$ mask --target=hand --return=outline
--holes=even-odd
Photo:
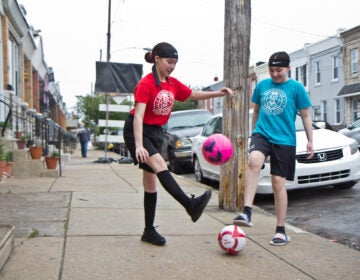
[[[308,155],[306,159],[311,159],[314,155],[314,151],[313,147],[312,142],[308,142],[307,147],[307,149]]]
[[[143,146],[138,146],[140,147],[136,147],[136,157],[137,161],[142,163],[146,162],[149,157],[149,153],[148,152]]]
[[[224,87],[222,88],[221,88],[220,92],[223,93],[223,96],[227,94],[231,96],[233,96],[234,95],[232,90],[230,88]]]

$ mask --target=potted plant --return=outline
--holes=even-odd
[[[7,177],[11,177],[12,173],[13,163],[13,151],[8,151],[5,156],[5,162],[6,160],[5,169],[4,171],[7,173],[5,174]]]
[[[29,147],[29,152],[31,156],[32,159],[40,159],[42,157],[43,153],[43,148],[42,146],[32,145],[30,146]]]
[[[21,138],[16,141],[18,148],[19,149],[23,150],[25,147],[26,142],[26,138],[27,137],[23,136]]]
[[[45,157],[45,161],[46,163],[47,169],[55,169],[57,168],[57,164],[59,160],[59,155],[58,151],[54,150],[55,151],[52,151],[50,155]]]
[[[23,132],[21,131],[15,131],[15,138],[20,139],[24,138],[23,137]]]

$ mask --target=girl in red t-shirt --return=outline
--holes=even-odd
[[[153,64],[152,72],[141,79],[134,90],[135,104],[128,117],[125,122],[124,131],[124,139],[127,147],[133,159],[135,165],[138,164],[143,171],[145,227],[141,240],[156,245],[164,245],[166,241],[155,229],[153,225],[155,217],[155,213],[157,200],[156,179],[158,178],[163,187],[182,205],[183,205],[193,222],[197,221],[205,208],[211,197],[211,191],[207,190],[204,194],[196,198],[187,196],[182,190],[174,179],[168,169],[165,161],[160,154],[162,144],[164,136],[162,126],[167,123],[174,104],[174,100],[183,101],[189,98],[196,100],[212,98],[227,95],[233,95],[232,90],[224,87],[219,91],[215,92],[205,91],[194,91],[176,79],[170,76],[174,70],[178,59],[178,54],[176,49],[170,44],[164,42],[156,45],[151,52],[146,53],[145,58],[146,61]]]

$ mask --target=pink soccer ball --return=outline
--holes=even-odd
[[[226,252],[226,253],[231,255],[235,255],[239,253],[245,249],[246,243],[246,235],[244,231],[239,227],[234,225],[228,225],[221,229],[221,230],[218,235],[218,240],[220,248]]]
[[[203,144],[202,147],[202,152],[205,159],[210,163],[216,165],[220,165],[224,164],[231,158],[233,151],[232,143],[231,142],[228,137],[222,134],[214,134],[210,136],[209,136]]]

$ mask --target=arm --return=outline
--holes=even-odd
[[[192,91],[191,95],[188,97],[194,100],[199,100],[213,98],[217,97],[224,96],[227,94],[230,96],[233,96],[233,91],[229,88],[224,87],[218,91]]]
[[[312,121],[311,119],[309,107],[304,109],[300,110],[300,114],[302,118],[303,123],[307,137],[308,141],[307,148],[308,155],[309,154],[307,158],[308,159],[312,158],[314,156],[313,143]]]
[[[255,128],[255,125],[258,119],[259,110],[260,108],[259,104],[257,104],[255,103],[253,111],[252,120],[252,124],[250,125],[252,125],[251,130],[252,132]]]
[[[143,146],[143,119],[145,112],[146,104],[144,103],[135,103],[134,126],[134,133],[136,152],[136,159],[140,162],[145,162],[149,156],[148,152],[147,151]]]

